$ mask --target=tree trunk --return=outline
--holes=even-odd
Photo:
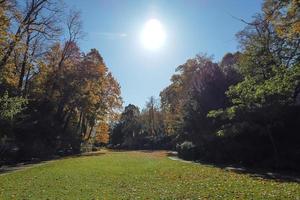
[[[82,119],[81,127],[81,131],[80,131],[83,138],[85,137],[86,131],[86,123],[85,114],[83,114]]]
[[[90,139],[94,126],[95,125],[91,126],[89,133],[86,139],[88,141]]]
[[[63,132],[64,134],[68,126],[70,119],[72,115],[72,111],[70,111],[67,116],[66,120],[63,127]]]
[[[64,96],[59,103],[57,110],[57,113],[56,114],[59,120],[61,120],[63,119],[62,115],[63,117],[63,111],[66,103],[64,102],[66,102],[66,98]]]
[[[272,145],[273,151],[275,162],[276,167],[278,167],[279,163],[279,156],[277,147],[273,136],[270,129],[270,125],[267,125],[267,131],[270,141]]]
[[[76,127],[77,133],[79,131],[81,123],[83,113],[81,110],[80,115],[77,125],[77,129]]]
[[[30,34],[27,35],[26,44],[26,48],[24,54],[22,63],[21,68],[21,72],[19,78],[18,88],[20,93],[21,93],[24,79],[26,68],[27,61],[28,57],[29,46],[30,40]]]
[[[26,97],[28,95],[29,91],[29,79],[31,68],[30,66],[29,68],[26,75],[24,88],[23,97]]]

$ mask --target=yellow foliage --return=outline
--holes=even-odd
[[[297,34],[300,34],[300,21],[298,21],[294,23],[293,26],[292,31]]]
[[[96,134],[95,139],[96,142],[103,143],[107,144],[109,141],[109,128],[108,124],[104,122],[100,122],[96,130]]]
[[[18,83],[18,77],[15,72],[15,67],[11,63],[6,65],[1,73],[2,73],[1,79],[2,79],[1,81],[7,85],[11,87],[17,87]]]

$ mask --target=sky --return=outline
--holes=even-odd
[[[199,53],[206,53],[209,55],[213,55],[216,62],[221,60],[224,54],[228,52],[234,52],[238,50],[238,45],[235,35],[238,31],[242,30],[246,25],[233,17],[240,18],[249,21],[255,13],[259,12],[261,8],[262,0],[65,0],[67,6],[81,11],[81,15],[83,23],[83,30],[86,36],[78,42],[83,52],[87,52],[93,48],[98,49],[109,69],[120,84],[121,88],[121,93],[125,106],[130,103],[139,106],[140,108],[144,107],[146,100],[151,96],[159,97],[159,93],[170,84],[170,78],[175,72],[176,67],[184,63],[187,59],[192,58]],[[146,22],[153,18],[159,20],[166,35],[164,44],[159,48],[154,50],[150,50],[144,47],[140,39],[141,33]]]

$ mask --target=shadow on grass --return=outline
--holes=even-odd
[[[257,179],[273,180],[279,182],[283,182],[300,183],[300,175],[299,173],[283,171],[275,171],[264,169],[250,168],[246,168],[241,166],[235,165],[229,165],[212,163],[200,161],[187,161],[177,157],[177,152],[171,151],[166,151],[165,155],[171,159],[176,160],[187,163],[192,163],[204,165],[219,168],[225,171],[232,172],[239,174],[244,174]],[[0,168],[0,175],[6,174],[15,171],[29,168],[45,164],[53,161],[80,157],[97,156],[104,155],[108,152],[104,151],[99,151],[97,152],[92,152],[74,155],[65,156],[61,157],[53,157],[52,159],[42,160],[36,160],[28,162],[15,164],[15,165],[4,166]],[[138,150],[138,152],[147,153],[155,153],[159,151],[154,150]],[[132,152],[129,150],[109,150],[115,152]]]
[[[277,182],[287,182],[300,183],[300,176],[298,173],[277,171],[274,172],[269,170],[261,169],[251,169],[239,167],[225,167],[221,168],[227,171],[231,171],[240,174],[246,174],[253,178],[264,179],[273,180]]]
[[[91,152],[79,154],[64,156],[53,156],[52,158],[44,159],[35,159],[31,161],[28,161],[14,164],[10,165],[7,165],[0,167],[0,175],[3,175],[12,172],[20,170],[27,169],[33,167],[38,166],[49,163],[53,161],[68,159],[73,158],[83,157],[96,156],[104,155],[107,153],[105,152],[98,151],[96,152]]]
[[[277,182],[283,182],[300,183],[300,174],[296,172],[286,171],[274,171],[266,169],[251,168],[247,168],[242,166],[236,165],[230,165],[213,163],[209,162],[199,161],[189,161],[182,159],[178,157],[177,152],[168,152],[167,155],[170,158],[174,160],[178,160],[187,163],[192,163],[205,165],[222,169],[222,170],[227,171],[233,172],[239,174],[244,174],[249,176],[253,178],[260,179],[273,180]]]

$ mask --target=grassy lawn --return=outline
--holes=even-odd
[[[164,152],[156,152],[152,153],[140,152],[109,152],[103,155],[70,158],[47,163],[42,165],[6,174],[0,175],[0,199],[70,199],[74,200],[79,199],[300,199],[300,183],[277,182],[273,180],[254,178],[248,175],[225,171],[221,169],[209,166],[189,163],[185,163],[167,158]]]

